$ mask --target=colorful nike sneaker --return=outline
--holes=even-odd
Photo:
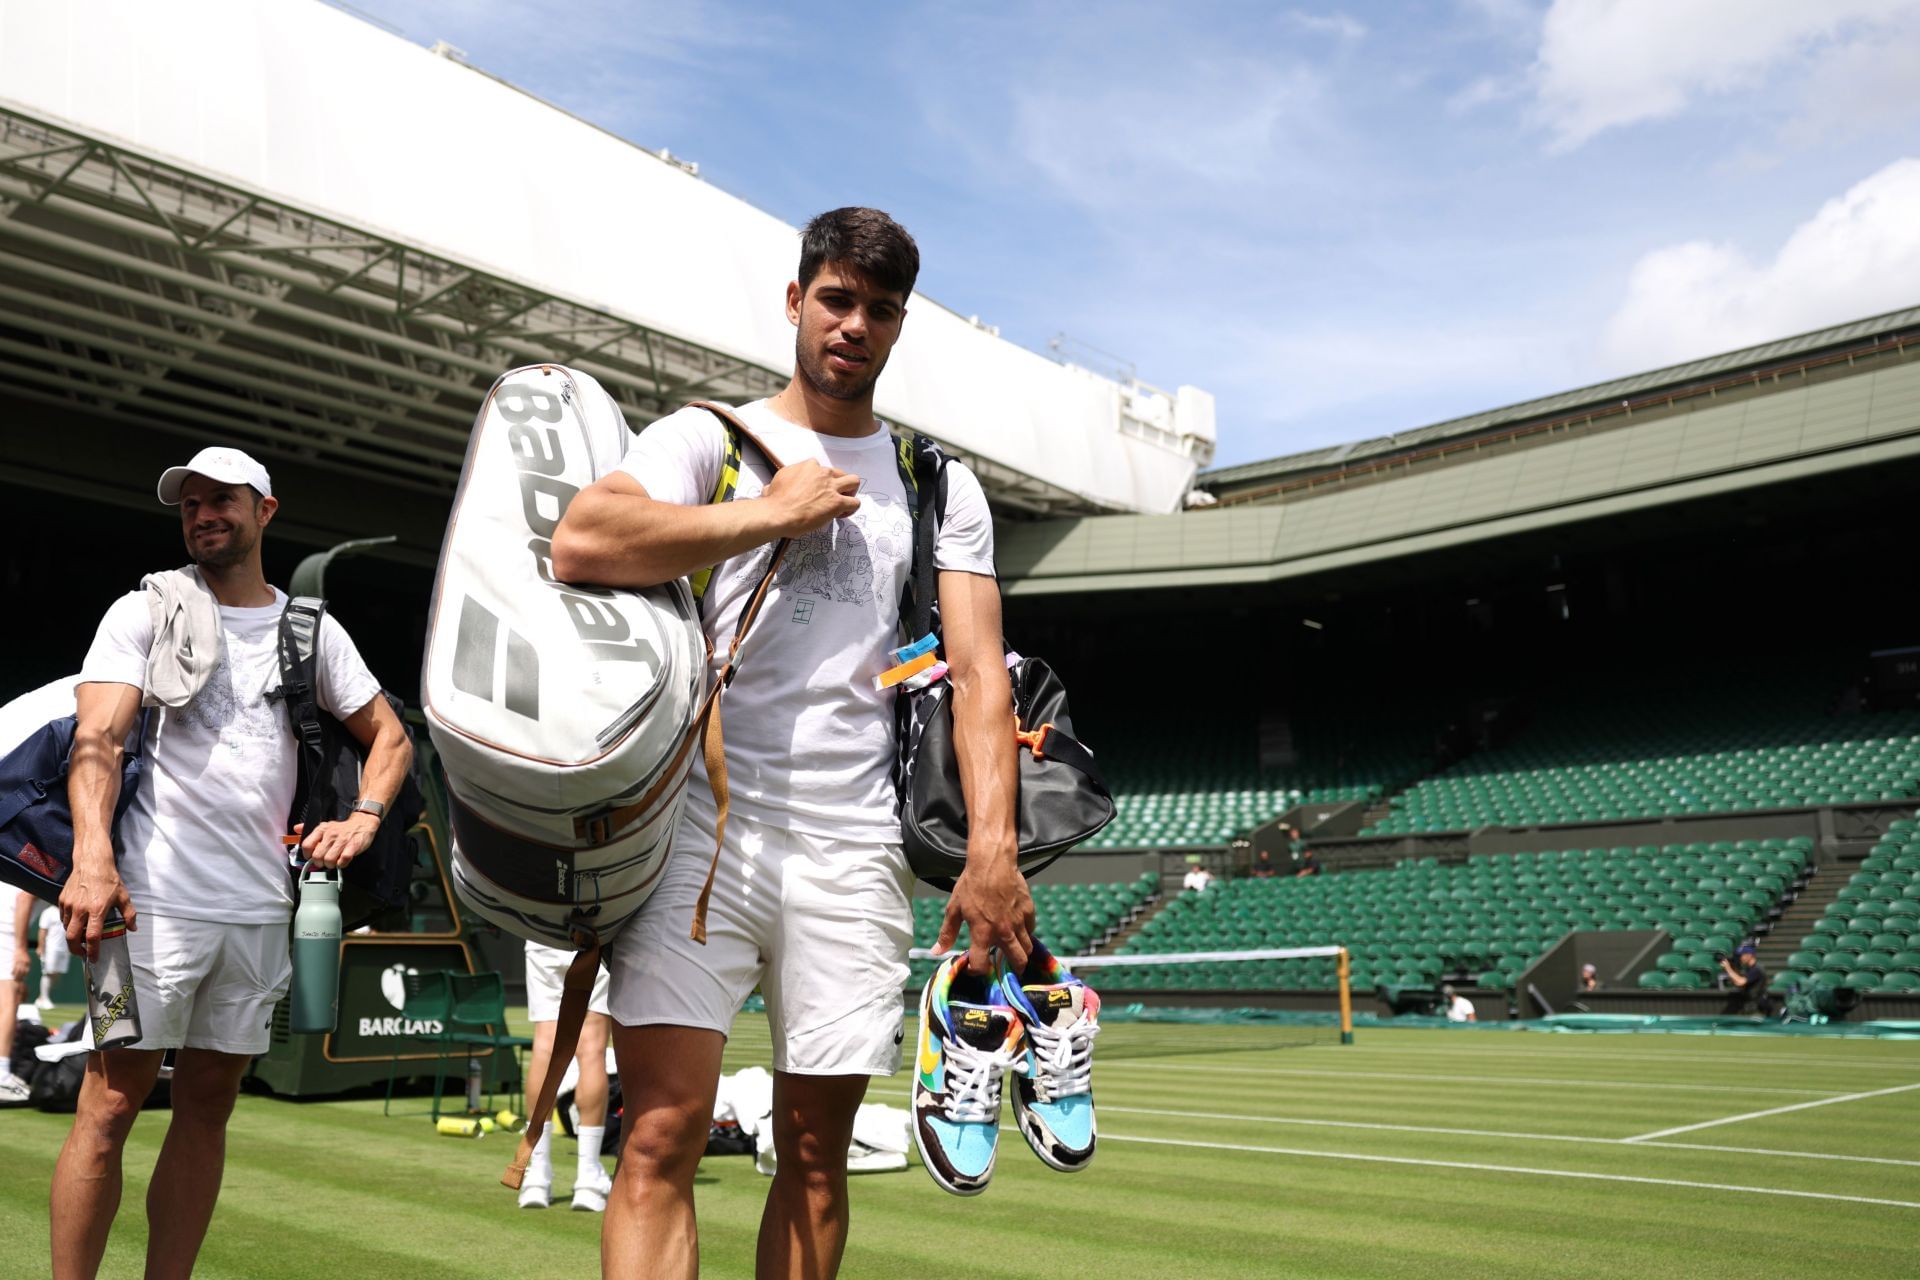
[[[1094,1156],[1096,1141],[1095,1110],[1091,1087],[1092,1042],[1099,1030],[1100,998],[1035,939],[1025,971],[1016,975],[1003,958],[996,973],[1002,1000],[1017,1011],[1026,1031],[1026,1050],[1013,1075],[1013,1105],[1020,1132],[1042,1161],[1058,1171],[1073,1172],[1085,1168]]]
[[[1022,1019],[1000,1000],[997,983],[968,973],[965,953],[943,961],[928,982],[922,994],[916,1072],[913,1091],[914,1136],[923,1164],[938,1186],[956,1195],[975,1195],[984,1190],[993,1173],[997,1146],[1003,1077],[1024,1052]]]

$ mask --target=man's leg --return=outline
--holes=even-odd
[[[605,1056],[612,1024],[608,1016],[589,1012],[585,1017],[579,1036],[576,1057],[580,1069],[575,1098],[580,1127],[604,1128],[609,1087]]]
[[[551,1161],[551,1142],[557,1123],[555,1116],[550,1114],[535,1142],[523,1181],[518,1202],[521,1208],[543,1208],[547,1206],[553,1177]],[[538,1021],[533,1024],[533,1043],[523,1087],[524,1104],[530,1109],[543,1088],[550,1064],[557,1027],[556,1021]]]
[[[72,1127],[57,1160],[51,1186],[50,1220],[52,1273],[56,1280],[90,1280],[97,1273],[122,1193],[122,1150],[131,1128],[158,1075],[164,1055],[162,1050],[119,1049],[89,1054]]]
[[[251,1060],[250,1056],[187,1047],[178,1051],[171,1086],[172,1118],[156,1164],[147,1199],[149,1234],[146,1280],[169,1280],[189,1277],[215,1207],[223,1175],[226,1129],[241,1080]]]
[[[578,1116],[577,1136],[578,1144],[572,1206],[575,1210],[604,1211],[610,1182],[601,1161],[609,1087],[605,1060],[612,1020],[606,1015],[589,1011],[585,1016],[579,1035],[575,1057],[579,1069],[575,1100]]]
[[[725,1036],[714,1030],[666,1025],[627,1026],[614,1024],[613,1039],[622,1080],[625,1111],[620,1162],[602,1231],[603,1280],[680,1280],[698,1275],[698,1251],[692,1183],[709,1134]]]
[[[848,1233],[847,1161],[855,1115],[866,1093],[870,1076],[808,1076],[779,1072],[775,1074],[773,1123],[777,1167],[764,1212],[758,1241],[756,1274],[759,1280],[827,1280],[837,1274]]]

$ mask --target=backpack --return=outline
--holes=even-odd
[[[1007,654],[1019,778],[1016,805],[1018,867],[1029,878],[1070,849],[1095,835],[1116,816],[1113,798],[1093,754],[1075,737],[1064,684],[1043,658]],[[916,689],[904,683],[895,701],[896,756],[893,769],[903,851],[916,877],[949,892],[966,865],[968,823],[954,734],[951,684],[942,677]],[[910,463],[917,482],[908,489],[914,517],[913,565],[902,601],[902,633],[908,645],[941,634],[934,547],[946,505],[945,456],[924,436],[901,442],[902,468]]]
[[[0,758],[0,880],[46,901],[56,901],[71,871],[74,839],[71,808],[68,799],[68,766],[77,717],[68,714],[46,724]],[[116,838],[121,819],[131,805],[145,769],[145,743],[149,712],[143,709],[125,744],[121,762],[121,784],[112,819]]]
[[[298,783],[288,825],[303,821],[309,833],[322,822],[345,819],[358,795],[367,749],[338,719],[317,705],[317,644],[326,607],[324,599],[303,596],[290,598],[278,626],[278,652],[282,683],[275,697],[284,702],[298,742]],[[409,832],[425,810],[425,797],[415,774],[416,765],[411,765],[368,847],[348,865],[341,877],[342,932],[350,932],[406,905],[416,854]],[[413,731],[404,724],[404,704],[382,688],[379,695],[387,701],[411,741]]]

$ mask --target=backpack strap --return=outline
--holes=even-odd
[[[725,442],[720,474],[709,504],[719,504],[732,500],[737,490],[742,457],[741,448],[741,429],[735,421],[729,421],[731,414],[720,414],[724,431]],[[708,566],[688,576],[695,600],[704,608],[704,602],[715,566]],[[705,405],[709,409],[718,413],[713,405]],[[764,455],[767,451],[756,441]]]
[[[900,612],[908,642],[939,630],[937,572],[935,566],[935,545],[939,527],[944,520],[947,499],[946,466],[949,459],[929,438],[917,432],[910,441],[903,439],[895,457],[902,467],[903,484],[907,485],[913,517],[913,557],[908,580],[903,592]]]
[[[307,783],[302,819],[309,834],[331,809],[324,735],[317,698],[317,644],[326,608],[324,599],[299,595],[290,599],[280,619],[277,644],[282,684],[276,693],[268,695],[284,702],[298,742],[298,761]]]

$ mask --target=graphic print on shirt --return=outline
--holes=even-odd
[[[237,756],[245,756],[256,750],[278,748],[280,725],[273,705],[262,695],[243,701],[232,682],[230,662],[222,662],[215,667],[201,691],[176,713],[183,727],[200,729],[217,740],[224,751]]]
[[[837,519],[823,529],[795,538],[783,560],[776,582],[782,591],[851,605],[867,605],[873,602],[877,564],[896,564],[904,549],[901,536],[910,525],[902,504],[889,493],[869,493],[853,516]],[[811,610],[804,617],[796,612],[795,622],[809,621]]]

